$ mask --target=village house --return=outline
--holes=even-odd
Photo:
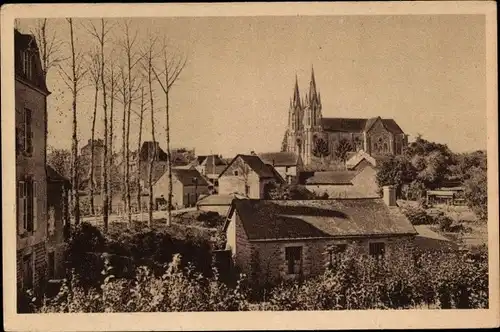
[[[314,172],[312,176],[301,179],[306,188],[318,195],[322,195],[327,194],[329,198],[368,198],[379,197],[379,187],[376,181],[376,170],[371,164],[367,163],[361,167],[357,167],[357,170],[341,171],[332,171]]]
[[[394,257],[401,257],[412,252],[413,242],[417,232],[410,222],[399,210],[396,204],[395,189],[387,186],[384,190],[384,198],[343,199],[333,200],[284,200],[234,199],[224,227],[227,238],[226,249],[231,251],[234,265],[243,273],[249,276],[251,282],[258,284],[272,283],[281,280],[301,278],[321,274],[336,255],[350,247],[360,254],[365,254],[389,260]]]
[[[251,198],[264,198],[269,184],[276,183],[283,183],[284,181],[277,171],[270,165],[265,164],[257,155],[248,155],[238,154],[221,173],[219,177],[219,194],[226,195],[236,193]]]
[[[95,189],[100,188],[102,179],[102,175],[104,164],[104,143],[102,139],[94,139],[93,144],[93,155],[94,159],[93,164],[93,179]],[[81,181],[80,180],[82,188],[86,189],[90,188],[90,184],[91,168],[90,170],[92,155],[92,141],[93,140],[89,139],[86,145],[81,148],[80,153],[81,159],[80,166],[85,168],[84,172],[85,176]]]
[[[177,209],[182,208],[195,206],[196,203],[200,195],[207,195],[209,191],[208,188],[208,183],[200,173],[195,169],[186,169],[172,168],[172,207]],[[169,193],[168,180],[168,172],[166,172],[153,184],[153,196],[156,201],[165,203]]]
[[[210,189],[213,194],[218,193],[219,182],[218,181],[219,176],[223,170],[227,167],[228,163],[218,155],[209,155],[205,156],[199,156],[190,164],[195,168],[206,178],[209,183]]]
[[[346,168],[347,170],[358,171],[362,170],[363,168],[367,166],[376,167],[377,163],[376,158],[375,158],[371,156],[363,150],[361,150],[357,152],[350,155],[348,159],[346,161]]]
[[[292,152],[270,152],[268,153],[262,153],[258,154],[259,158],[265,163],[273,166],[276,170],[287,183],[290,184],[295,182],[299,173],[303,168],[302,161],[299,155]]]
[[[36,42],[33,36],[28,34],[23,34],[16,30],[14,32],[15,48],[15,120],[16,142],[16,180],[17,238],[16,252],[17,270],[17,290],[37,289],[44,288],[46,280],[62,273],[61,262],[61,245],[64,240],[61,225],[64,221],[62,215],[57,215],[57,207],[64,206],[67,184],[60,176],[55,175],[51,168],[46,167],[47,97],[50,93],[47,87]],[[59,179],[64,184],[58,188]],[[52,210],[56,215],[52,216]]]

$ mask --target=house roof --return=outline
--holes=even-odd
[[[320,172],[315,172],[313,176],[305,179],[305,184],[308,185],[352,185],[352,180],[358,173],[355,171],[322,171]]]
[[[15,61],[15,73],[16,77],[20,78],[24,81],[29,83],[33,85],[42,91],[48,94],[50,93],[48,90],[42,68],[38,47],[35,39],[33,35],[29,34],[24,34],[15,29],[14,32],[14,39]],[[34,57],[33,66],[34,71],[31,80],[24,74],[23,67],[23,60],[22,56],[23,52],[29,50],[34,51]]]
[[[403,235],[417,235],[416,230],[405,216],[400,212],[398,207],[389,207],[379,198],[366,198],[362,199],[316,200],[260,200],[254,199],[234,200],[230,211],[229,218],[236,211],[242,223],[246,234],[250,240],[269,240],[346,237]],[[229,226],[227,221],[225,227]]]
[[[383,119],[379,117],[366,119],[367,118],[322,118],[321,123],[324,131],[345,132],[359,132],[368,131],[379,118],[387,130],[393,133],[398,134],[402,134],[403,132],[397,123],[392,119]]]
[[[270,152],[266,153],[262,153],[258,154],[258,155],[264,163],[276,166],[296,166],[298,163],[298,155],[292,152]]]
[[[417,248],[425,250],[458,250],[458,245],[452,241],[437,233],[430,229],[428,225],[416,225],[414,227],[418,234],[415,238],[415,244]]]
[[[63,182],[67,184],[70,184],[70,180],[63,176],[59,173],[52,167],[50,165],[46,165],[46,167],[47,181],[52,182]]]
[[[276,178],[276,173],[272,166],[266,164],[256,155],[247,155],[239,154],[233,158],[233,159],[220,174],[222,176],[229,167],[240,157],[260,178]]]
[[[235,198],[239,198],[240,199],[245,198],[244,196],[236,194],[215,194],[217,195],[212,195],[206,196],[200,199],[197,203],[197,205],[204,206],[229,206]]]
[[[361,150],[360,151],[349,157],[350,158],[346,161],[346,165],[348,169],[352,169],[356,167],[361,161],[365,160],[373,166],[375,167],[376,165],[376,159],[371,156],[365,152]]]
[[[147,141],[142,144],[139,155],[141,161],[144,161],[149,160],[149,156],[152,155],[156,145],[156,160],[163,161],[168,161],[168,158],[166,153],[160,147],[158,142]]]
[[[208,183],[202,175],[195,169],[188,169],[172,168],[172,176],[175,176],[183,185],[188,186],[194,186],[195,184],[194,178],[195,179],[196,177],[197,181],[197,185],[200,186],[208,186]]]

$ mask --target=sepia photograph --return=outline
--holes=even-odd
[[[498,107],[495,3],[489,2],[430,2],[205,4],[13,5],[2,6],[2,134],[4,311],[7,330],[139,330],[340,328],[491,327],[499,325],[498,226]]]

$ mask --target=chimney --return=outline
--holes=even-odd
[[[396,191],[394,186],[384,186],[383,189],[383,199],[386,205],[391,207],[396,206],[397,206],[396,201]]]
[[[272,165],[274,168],[275,164],[275,159],[273,159],[272,161]]]
[[[250,153],[251,155],[255,155],[256,154],[255,151],[252,150]]]

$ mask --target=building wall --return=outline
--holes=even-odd
[[[386,259],[391,260],[396,260],[404,258],[411,254],[413,246],[413,237],[404,236],[402,237],[368,238],[359,240],[343,239],[328,239],[289,241],[265,241],[259,242],[255,241],[251,243],[251,248],[258,253],[259,263],[255,274],[258,282],[263,283],[269,282],[273,283],[282,280],[294,279],[300,277],[297,275],[291,275],[287,273],[287,262],[285,256],[285,247],[296,246],[302,246],[302,269],[304,277],[319,275],[325,271],[329,261],[329,256],[327,253],[328,246],[335,244],[346,244],[354,249],[355,253],[362,255],[369,255],[369,244],[373,242],[381,242],[385,243],[386,249]],[[240,264],[250,265],[245,255],[245,260],[240,260]]]
[[[219,194],[226,194],[239,193],[243,195],[245,194],[245,185],[249,185],[249,198],[262,198],[263,189],[263,185],[257,174],[252,170],[239,158],[219,177]],[[233,171],[238,171],[238,176],[234,175]]]
[[[234,263],[235,266],[243,273],[250,277],[252,274],[252,257],[255,252],[252,244],[249,242],[241,221],[237,213],[234,212],[226,231],[226,249],[231,251]]]
[[[16,184],[23,180],[27,175],[31,175],[36,183],[36,213],[34,217],[35,228],[33,232],[25,232],[21,234],[17,231],[17,246],[16,244],[17,256],[21,258],[17,263],[18,271],[22,277],[22,257],[26,254],[33,253],[34,267],[34,283],[36,286],[45,272],[45,246],[47,222],[46,218],[47,212],[46,195],[47,191],[46,184],[45,155],[46,146],[45,131],[45,96],[41,93],[22,83],[16,80],[15,83],[15,122],[18,139],[24,139],[22,127],[24,123],[24,112],[25,108],[32,110],[32,142],[33,150],[31,156],[26,155],[23,151],[16,151]],[[23,221],[17,220],[18,223]]]
[[[48,190],[47,197],[48,216],[47,218],[48,222],[47,237],[47,254],[52,251],[54,254],[54,277],[57,279],[64,277],[64,256],[65,246],[64,229],[68,216],[67,212],[68,206],[68,191],[61,182],[57,183],[49,182],[47,186]],[[52,221],[54,226],[53,231],[51,231],[51,225]]]
[[[196,187],[194,185],[190,186],[184,186],[173,174],[172,179],[172,203],[174,207],[182,208],[188,206],[188,203],[193,204],[195,203],[195,196],[199,197],[201,195],[208,194],[208,186],[200,185]],[[154,184],[153,189],[153,195],[155,199],[159,198],[163,195],[164,198],[167,199],[169,191],[168,184],[168,176],[169,175],[165,174]]]

